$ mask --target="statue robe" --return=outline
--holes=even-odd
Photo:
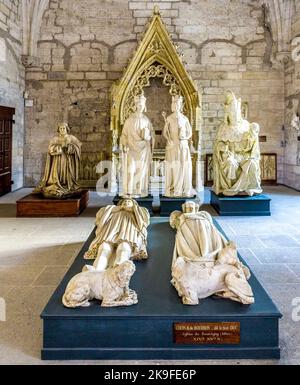
[[[75,137],[71,135],[67,135],[65,136],[55,136],[50,142],[48,150],[45,169],[44,176],[39,186],[35,189],[34,193],[43,193],[44,197],[55,198],[61,198],[69,196],[79,191],[80,187],[78,183],[81,152],[81,142]]]
[[[105,242],[110,244],[116,248],[121,242],[126,242],[131,246],[132,252],[132,257],[137,259],[147,254],[146,248],[147,246],[147,228],[150,222],[149,214],[146,208],[140,207],[135,202],[133,209],[129,211],[119,206],[111,205],[101,208],[97,214],[96,221],[96,236],[84,258],[87,259],[96,259],[98,251],[100,245]]]
[[[213,190],[218,195],[222,194],[226,196],[245,195],[253,196],[262,192],[261,186],[260,165],[259,130],[259,126],[255,123],[251,124],[244,119],[238,128],[233,128],[225,124],[221,126],[218,132],[214,148],[213,162],[214,168],[214,183]]]
[[[204,211],[190,214],[186,213],[181,214],[179,218],[179,223],[176,236],[174,252],[173,266],[178,257],[182,257],[186,261],[193,262],[214,263],[220,251],[227,245],[227,241],[214,225],[211,218],[208,213]]]
[[[127,152],[122,151],[122,180],[123,188],[122,197],[147,197],[149,194],[149,183],[151,162],[152,158],[151,141],[153,139],[152,124],[145,114],[133,113],[125,122],[120,140],[121,145],[128,148]]]
[[[167,141],[166,152],[165,183],[165,197],[189,197],[193,196],[192,185],[192,163],[189,142],[192,136],[192,129],[188,119],[181,113],[174,112],[167,118],[163,134]]]

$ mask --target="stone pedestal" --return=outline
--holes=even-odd
[[[196,194],[194,197],[187,198],[189,197],[183,198],[185,197],[179,198],[171,198],[160,195],[160,216],[170,216],[171,213],[176,210],[182,211],[182,205],[187,201],[195,200],[197,198]]]
[[[136,200],[140,207],[144,207],[148,209],[150,216],[153,216],[153,196],[151,195],[147,196],[149,197],[139,198],[133,198]],[[118,195],[116,195],[113,200],[113,202],[116,206],[120,200],[125,198],[123,198]]]
[[[257,195],[252,197],[246,196],[239,196],[229,197],[221,195],[220,196],[216,195],[212,190],[211,192],[211,204],[220,216],[271,216],[271,212],[270,207],[271,199],[267,196],[263,194]]]
[[[77,195],[71,198],[63,199],[48,199],[39,194],[31,194],[23,198],[17,202],[17,217],[73,217],[78,216],[84,211],[87,206],[89,198],[89,190],[84,190]]]

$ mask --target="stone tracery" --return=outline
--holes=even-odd
[[[151,78],[161,78],[164,85],[170,88],[169,93],[173,96],[182,94],[177,81],[173,74],[163,65],[159,64],[153,64],[144,71],[137,80],[136,83],[127,96],[127,100],[125,104],[124,111],[124,119],[127,119],[130,113],[134,111],[134,97],[144,92],[142,88],[150,86],[150,82]]]
[[[156,77],[163,79],[163,85],[170,87],[170,95],[182,95],[185,100],[187,113],[192,123],[193,129],[197,132],[200,128],[200,96],[197,88],[187,71],[177,50],[178,47],[173,43],[160,15],[156,9],[149,27],[122,78],[113,86],[111,94],[112,99],[111,122],[111,130],[117,132],[112,134],[114,138],[119,137],[124,122],[132,110],[134,97],[142,92],[143,88],[150,85],[150,79]]]

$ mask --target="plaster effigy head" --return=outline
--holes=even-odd
[[[172,112],[182,112],[183,110],[183,97],[180,95],[176,95],[172,97],[172,108],[171,106]]]
[[[129,198],[125,198],[123,199],[118,202],[118,206],[120,206],[124,209],[129,211],[133,209],[134,203],[135,202],[131,199]]]
[[[141,113],[145,111],[146,111],[146,102],[147,100],[144,94],[139,94],[141,95],[138,95],[134,98],[135,106],[137,112]]]
[[[179,211],[175,211],[170,215],[170,219],[169,221],[170,225],[173,229],[177,229],[179,227],[180,223],[180,217],[182,214],[183,213]]]
[[[65,123],[61,123],[58,125],[57,132],[60,134],[58,135],[64,136],[68,134],[69,134],[70,130],[70,128],[68,124],[68,123],[63,122]]]
[[[182,207],[183,212],[188,214],[192,213],[196,213],[198,212],[200,208],[199,204],[198,204],[193,201],[187,201]]]
[[[225,96],[225,101],[224,105],[225,109],[225,123],[229,125],[235,125],[241,122],[242,120],[242,104],[241,99],[237,99],[235,95],[232,91],[228,90],[227,89]]]

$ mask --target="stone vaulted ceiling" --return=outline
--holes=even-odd
[[[273,39],[277,44],[277,59],[287,61],[290,55],[291,31],[291,23],[293,14],[295,11],[295,0],[264,0],[264,5],[265,3],[267,11],[267,15],[266,21],[271,28]]]
[[[37,43],[39,38],[41,25],[43,16],[45,10],[49,4],[49,0],[22,0],[22,10],[23,32],[23,54],[26,59],[27,63],[30,62],[30,58],[35,58],[37,51]]]

